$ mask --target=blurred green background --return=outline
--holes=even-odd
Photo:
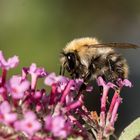
[[[61,0],[57,1],[49,0],[0,0],[0,48],[4,53],[7,57],[15,55],[15,54],[19,56],[20,60],[20,64],[16,70],[18,74],[23,66],[29,66],[33,62],[37,63],[37,65],[41,67],[45,67],[49,72],[54,71],[58,73],[59,71],[59,53],[64,46],[65,46],[67,42],[75,38],[90,36],[99,38],[103,42],[129,42],[140,45],[140,0],[135,0],[131,1],[131,0],[124,1],[120,0],[112,1],[114,0],[107,0],[103,1],[99,0]],[[130,78],[133,83],[134,87],[132,89],[128,89],[124,90],[123,97],[124,98],[123,103],[120,109],[119,120],[117,123],[118,133],[129,123],[134,119],[140,115],[140,101],[139,103],[140,97],[139,89],[140,81],[140,65],[139,63],[140,49],[136,50],[120,50],[120,52],[124,54],[127,59],[130,66],[130,72],[131,70]],[[93,108],[94,103],[90,96],[88,100],[90,108]],[[15,73],[15,71],[11,71],[11,73]]]

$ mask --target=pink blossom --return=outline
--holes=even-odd
[[[33,74],[37,75],[39,77],[43,77],[47,75],[47,74],[44,68],[38,68],[35,63],[32,63],[30,67],[29,68],[28,73],[32,75]]]
[[[83,79],[75,79],[74,82],[73,87],[72,85],[71,90],[77,91],[77,93],[80,89],[82,85],[83,87],[84,81]],[[92,86],[85,85],[85,91],[90,92],[94,89],[93,88]]]
[[[17,66],[19,62],[19,60],[17,56],[14,56],[10,58],[6,61],[3,55],[2,51],[0,51],[0,67],[4,69],[8,70]]]
[[[48,116],[46,117],[45,118],[45,128],[53,133],[54,136],[57,137],[66,138],[70,131],[70,126],[67,124],[65,119],[63,119],[65,118],[61,116],[57,116],[51,117],[53,116]]]
[[[36,132],[40,130],[41,126],[41,125],[37,119],[36,118],[35,112],[34,114],[32,111],[28,111],[30,112],[26,112],[24,115],[24,119],[17,121],[14,123],[14,126],[16,130],[19,130],[24,132],[31,136]]]
[[[51,73],[47,76],[46,77],[45,81],[44,81],[46,85],[50,86],[55,83],[61,83],[59,84],[63,83],[67,83],[68,82],[68,78],[67,78],[63,76],[56,76],[56,74],[55,73]]]
[[[50,104],[53,104],[57,101],[55,100],[59,100],[60,98],[60,93],[62,96],[62,92],[69,91],[67,92],[68,94],[70,90],[69,89],[70,87],[72,86],[68,87],[68,89],[69,90],[64,89],[67,87],[69,80],[68,78],[61,76],[56,76],[55,73],[50,73],[52,74],[47,75],[44,82],[45,82],[45,84],[52,87],[51,93],[50,96]]]
[[[22,70],[22,78],[23,80],[27,78],[25,77],[27,77],[29,68],[23,67]]]
[[[47,73],[44,68],[38,68],[35,63],[32,63],[28,69],[28,67],[24,67],[22,70],[22,79],[26,79],[27,75],[30,74],[31,76],[31,88],[33,91],[36,87],[38,77],[39,78],[45,77],[47,74]]]
[[[38,91],[40,90],[36,91],[33,95],[34,99],[39,100],[42,98],[43,92],[44,91]]]
[[[46,76],[47,74],[44,69],[45,68],[37,68],[37,67],[35,63],[32,63],[28,70],[28,72],[31,76],[31,81],[32,79],[31,84],[31,89],[35,89],[37,82],[37,78],[40,77],[40,78]]]
[[[7,84],[8,90],[14,99],[20,99],[24,96],[24,92],[28,89],[29,89],[30,84],[29,81],[25,80],[22,80],[22,77],[18,76],[13,76],[9,81],[8,86]]]
[[[79,91],[80,88],[84,81],[83,79],[76,79],[73,81],[74,83],[71,88],[71,90],[78,91]]]
[[[16,113],[12,113],[11,111],[11,107],[9,103],[6,101],[5,101],[1,103],[0,106],[0,122],[7,124],[10,124],[14,122],[17,118],[17,114]]]
[[[128,87],[132,87],[132,83],[127,79],[122,80],[120,77],[117,81],[118,86],[121,88],[124,86]]]
[[[56,76],[55,73],[51,73],[47,76],[46,77],[44,83],[49,86],[52,86],[53,84],[57,85],[57,91],[60,93],[64,90],[69,80],[69,79],[63,76]]]
[[[115,89],[117,86],[110,82],[106,83],[103,79],[102,77],[98,77],[97,81],[98,85],[103,87],[103,92],[102,90],[103,94],[102,92],[101,102],[101,106],[100,119],[100,125],[101,127],[105,127],[105,120],[106,108],[106,104],[109,91],[110,87],[111,88]]]
[[[104,111],[102,112],[106,111],[106,99],[107,101],[108,92],[110,88],[114,88],[118,87],[114,84],[110,82],[106,83],[103,79],[102,77],[98,77],[97,81],[98,85],[103,87],[103,91],[101,101],[101,111]]]
[[[105,89],[113,88],[113,89],[117,87],[116,85],[110,82],[106,83],[101,76],[97,78],[98,87],[99,86],[103,86],[104,90]]]
[[[80,95],[77,101],[75,101],[67,106],[66,108],[65,106],[66,111],[69,111],[77,108],[82,106],[84,102],[83,101],[83,97],[85,96],[81,95]]]

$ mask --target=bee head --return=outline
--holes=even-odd
[[[74,72],[74,71],[76,67],[76,56],[74,52],[70,52],[66,53],[62,52],[62,55],[60,60],[62,65],[61,67],[60,74],[64,75],[65,71],[65,69],[69,72],[71,73]]]
[[[76,61],[75,54],[73,53],[68,53],[66,54],[67,60],[67,67],[66,68],[68,72],[70,72],[74,70],[76,65]]]

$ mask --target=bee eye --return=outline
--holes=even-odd
[[[74,69],[76,64],[76,60],[74,59],[76,59],[74,54],[72,53],[68,53],[67,56],[68,64],[68,68],[69,70],[73,70]]]

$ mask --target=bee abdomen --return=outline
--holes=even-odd
[[[123,57],[119,54],[113,53],[114,54],[109,54],[107,57],[108,62],[109,70],[110,71],[112,72],[113,76],[116,76],[116,78],[120,78],[124,79],[128,77],[128,66],[125,58]]]

